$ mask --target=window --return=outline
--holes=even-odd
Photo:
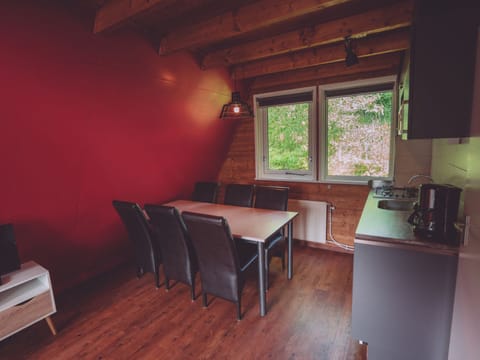
[[[295,181],[313,181],[355,183],[364,183],[371,178],[393,179],[394,134],[393,117],[395,105],[395,81],[394,76],[346,83],[334,84],[318,87],[318,105],[316,100],[317,96],[317,88],[306,88],[289,91],[261,94],[254,97],[256,109],[256,167],[258,179],[271,179]]]
[[[314,155],[315,134],[316,94],[315,88],[304,88],[293,91],[265,94],[256,97],[256,108],[257,116],[263,120],[256,125],[260,128],[256,131],[257,137],[256,145],[257,151],[257,177],[262,178],[295,179],[314,180],[316,167],[313,161]]]

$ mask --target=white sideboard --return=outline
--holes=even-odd
[[[0,341],[21,330],[41,320],[45,319],[53,335],[57,333],[50,316],[56,312],[56,308],[49,273],[46,269],[32,261],[26,263],[22,264],[21,269],[9,273],[2,276],[2,285],[0,285],[0,325]]]

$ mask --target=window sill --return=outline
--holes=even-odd
[[[280,182],[303,183],[319,184],[330,185],[357,185],[364,186],[368,185],[368,181],[372,179],[356,181],[350,180],[330,180],[332,179],[327,180],[297,179],[288,178],[268,177],[256,177],[254,181],[265,181]],[[383,180],[387,180],[389,179],[380,178]]]

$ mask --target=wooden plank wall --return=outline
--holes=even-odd
[[[218,201],[223,202],[224,185],[230,183],[247,183],[264,184],[290,187],[290,197],[294,199],[325,201],[332,203],[336,209],[333,214],[332,231],[334,236],[337,241],[352,245],[356,228],[369,190],[368,186],[309,183],[296,182],[260,181],[255,181],[255,154],[254,123],[253,119],[237,120],[238,122],[230,148],[219,174],[218,180],[222,185]],[[329,244],[325,247],[334,250],[340,249]]]

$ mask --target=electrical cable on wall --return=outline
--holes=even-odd
[[[334,244],[336,246],[348,251],[352,251],[354,250],[354,246],[353,246],[336,241],[333,235],[332,230],[332,226],[333,210],[335,210],[335,206],[332,203],[328,202],[327,203],[329,211],[328,222],[328,235],[330,239],[327,239],[327,242]]]

